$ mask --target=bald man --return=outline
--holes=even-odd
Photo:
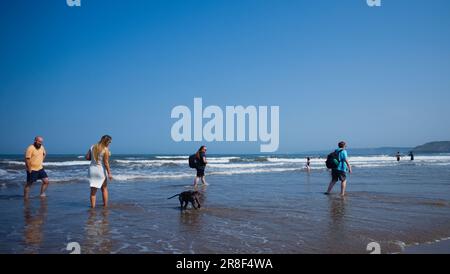
[[[30,188],[32,184],[38,180],[42,181],[40,197],[46,197],[45,192],[49,184],[48,177],[43,167],[43,163],[46,156],[46,152],[43,146],[43,138],[39,136],[34,138],[34,143],[27,148],[25,155],[25,162],[27,174],[27,181],[24,190],[24,198],[28,200]]]

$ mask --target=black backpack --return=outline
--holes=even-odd
[[[340,151],[335,151],[331,153],[327,156],[326,165],[327,168],[330,169],[336,169],[338,166],[340,162],[339,159],[339,155],[342,150],[338,150]]]
[[[192,154],[194,155],[190,155],[189,158],[189,167],[192,168],[197,168],[198,164],[198,163],[197,159],[196,154]]]

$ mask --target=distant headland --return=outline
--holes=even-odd
[[[435,142],[430,142],[416,147],[412,150],[415,152],[418,153],[450,153],[450,141],[433,141]]]

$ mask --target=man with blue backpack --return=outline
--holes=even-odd
[[[326,163],[327,168],[331,169],[331,174],[332,178],[327,190],[326,195],[330,194],[331,191],[337,181],[341,181],[341,196],[345,196],[346,184],[347,181],[346,176],[346,172],[352,173],[351,167],[348,161],[347,151],[345,149],[347,144],[342,140],[338,145],[338,149],[328,155]]]

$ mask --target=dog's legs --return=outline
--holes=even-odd
[[[190,201],[193,208],[196,209],[197,209],[197,208],[193,199]]]
[[[186,210],[187,209],[188,201],[184,201],[185,205],[184,203],[184,209]]]
[[[182,211],[183,209],[183,201],[181,197],[182,196],[179,196],[180,208]]]

